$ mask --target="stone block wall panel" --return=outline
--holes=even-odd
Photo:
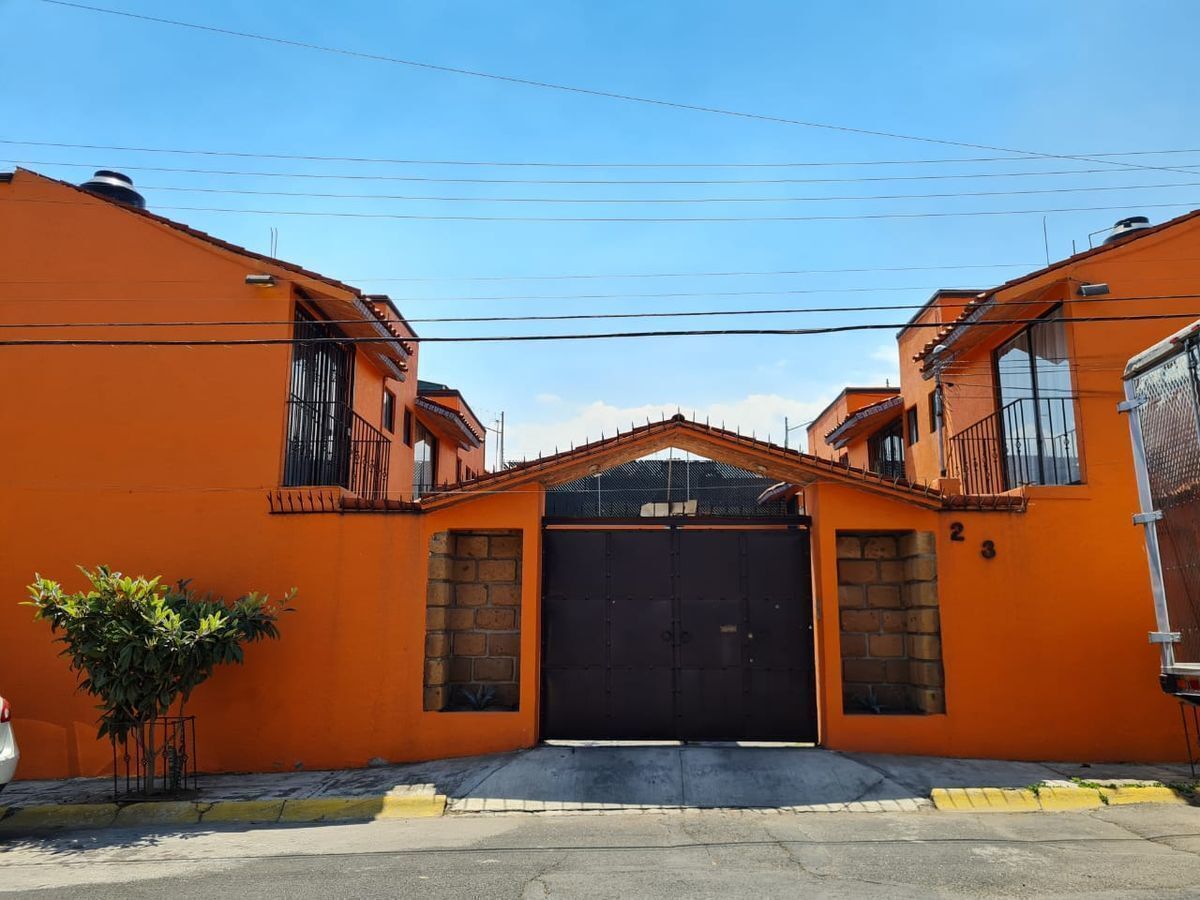
[[[487,693],[492,698],[486,709],[516,710],[519,704],[521,567],[523,542],[521,531],[443,531],[431,537],[428,571],[424,689],[424,709],[431,711],[475,709],[469,697]]]
[[[889,713],[932,714],[945,712],[945,690],[937,590],[936,539],[932,532],[839,532],[836,541],[838,560],[838,595],[844,712],[851,713]]]

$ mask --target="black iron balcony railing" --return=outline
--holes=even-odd
[[[961,480],[964,494],[996,494],[1025,485],[1067,485],[1080,483],[1081,475],[1075,419],[1075,396],[1057,396],[1015,399],[991,415],[953,436],[950,441],[950,474]]]
[[[344,403],[336,401],[311,402],[293,397],[289,402],[288,436],[284,472],[284,486],[343,486],[363,498],[378,499],[386,497],[390,451],[390,440]]]

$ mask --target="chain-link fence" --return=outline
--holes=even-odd
[[[1187,349],[1136,375],[1132,380],[1133,394],[1142,402],[1135,412],[1142,440],[1152,509],[1161,512],[1162,517],[1151,527],[1155,528],[1170,630],[1180,634],[1180,642],[1173,647],[1176,663],[1200,664],[1200,385],[1197,381],[1198,348],[1194,342],[1189,342]]]
[[[759,496],[774,483],[772,479],[719,462],[707,460],[656,458],[635,460],[602,472],[551,488],[547,492],[546,516],[561,518],[625,518],[672,515],[768,518],[788,515],[789,502],[781,499],[758,503]]]

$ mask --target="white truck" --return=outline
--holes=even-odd
[[[1193,704],[1200,704],[1200,320],[1132,358],[1124,371],[1125,400],[1117,408],[1128,413],[1140,506],[1134,522],[1143,527],[1157,624],[1149,639],[1161,650],[1160,682],[1164,691]]]

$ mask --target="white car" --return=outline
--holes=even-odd
[[[11,722],[11,708],[9,702],[0,696],[0,791],[4,788],[13,778],[20,756]]]

